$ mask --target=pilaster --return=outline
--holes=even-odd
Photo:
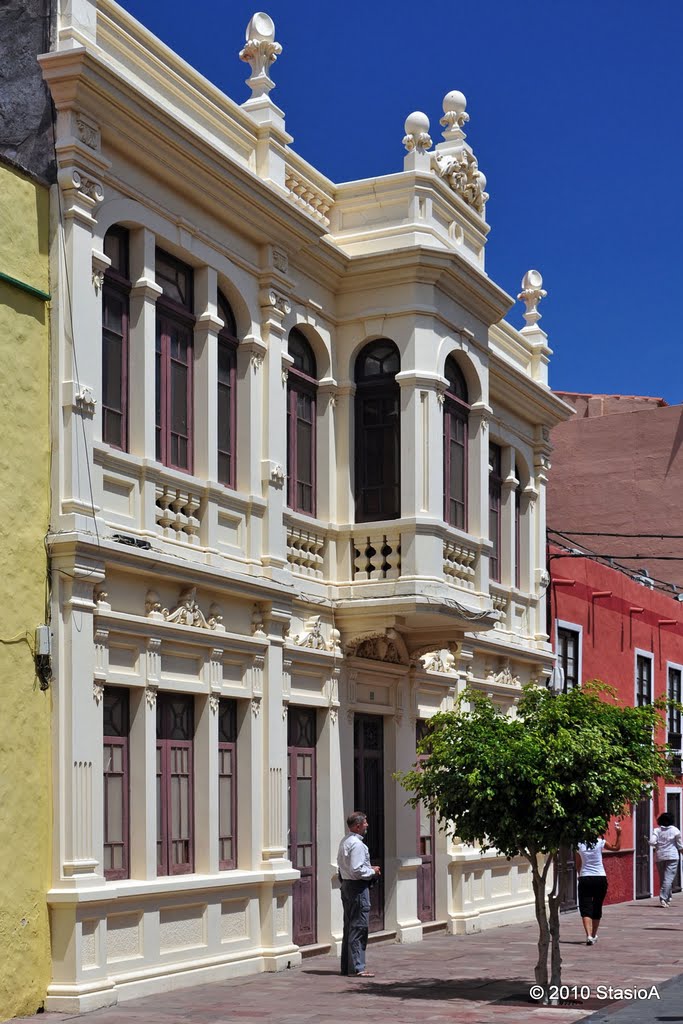
[[[468,486],[468,533],[476,537],[487,539],[489,530],[488,521],[489,493],[489,426],[492,409],[484,402],[477,402],[472,405],[469,418],[468,465],[469,469]],[[489,560],[487,555],[483,554],[479,557],[475,583],[476,589],[484,594],[489,592]]]

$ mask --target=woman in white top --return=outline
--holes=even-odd
[[[655,859],[660,881],[660,892],[659,896],[660,906],[665,908],[669,906],[672,894],[672,887],[680,861],[680,855],[683,848],[683,841],[680,830],[675,826],[673,816],[666,812],[659,815],[657,819],[659,827],[655,828],[649,839],[649,844],[655,848]]]
[[[602,857],[603,851],[616,851],[620,849],[621,839],[621,825],[615,822],[616,842],[612,844],[601,838],[590,844],[578,843],[577,852],[580,859],[578,888],[579,908],[586,935],[586,945],[594,945],[597,940],[597,933],[602,916],[602,907],[607,891],[608,885]]]

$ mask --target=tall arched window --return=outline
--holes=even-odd
[[[129,301],[131,285],[129,274],[129,238],[126,228],[116,226],[109,229],[104,240],[104,251],[112,263],[105,273],[102,291],[102,440],[111,446],[128,451],[128,387]]]
[[[193,468],[193,410],[192,401],[193,379],[193,274],[192,269],[158,248],[156,255],[156,282],[163,290],[156,303],[156,458],[166,466],[191,472]]]
[[[288,373],[287,402],[287,445],[288,505],[295,511],[314,516],[316,512],[315,471],[316,449],[316,412],[317,370],[315,356],[309,343],[301,331],[295,328],[289,333],[288,350],[293,360]]]
[[[223,320],[224,326],[218,336],[217,361],[217,451],[218,481],[233,489],[236,481],[236,367],[238,342],[236,322],[232,308],[220,291],[217,304],[219,317]]]
[[[444,373],[448,381],[444,404],[443,436],[444,440],[444,518],[447,523],[462,530],[467,530],[468,436],[468,417],[470,408],[466,381],[455,359],[450,355],[446,361]]]
[[[394,377],[400,369],[400,356],[396,345],[388,339],[381,339],[368,344],[358,355],[355,366],[356,395],[355,404],[355,486],[356,522],[365,522],[398,518],[400,514],[400,388]]]

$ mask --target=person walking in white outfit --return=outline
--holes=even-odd
[[[652,833],[649,839],[649,843],[655,850],[655,859],[660,881],[660,891],[659,898],[660,906],[665,908],[669,906],[672,896],[672,887],[680,861],[680,856],[683,849],[683,839],[680,831],[674,824],[674,820],[671,814],[664,812],[657,817],[658,826]]]
[[[603,851],[619,851],[621,843],[621,824],[615,822],[616,839],[613,844],[601,838],[592,843],[579,843],[576,849],[579,860],[578,896],[580,913],[586,936],[586,945],[593,946],[597,941],[597,934],[602,916],[602,908],[608,887],[608,883],[603,862]]]

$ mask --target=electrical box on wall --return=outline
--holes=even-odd
[[[36,656],[51,656],[51,633],[49,625],[41,625],[36,628],[35,635],[35,652]]]

